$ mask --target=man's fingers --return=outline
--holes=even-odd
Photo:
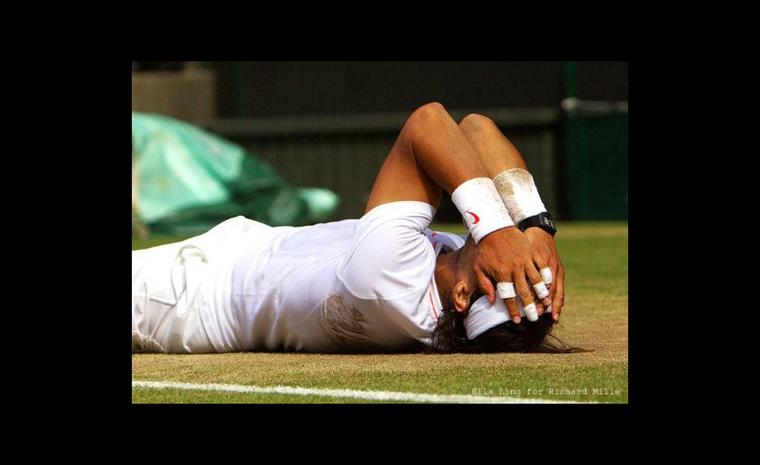
[[[534,283],[532,286],[538,298],[540,303],[541,303],[545,306],[551,305],[552,299],[549,297],[550,293],[546,286],[546,284],[542,281],[537,282],[539,283]]]
[[[538,270],[542,270],[549,267],[549,263],[548,259],[544,259],[541,255],[536,254],[533,258],[533,262],[535,266]],[[541,276],[543,280],[544,276],[542,272]]]
[[[481,272],[476,270],[475,272],[478,282],[479,287],[483,294],[487,296],[489,303],[493,304],[495,301],[495,292],[494,287],[490,279],[486,275]]]
[[[531,290],[524,276],[516,275],[514,284],[517,294],[521,301],[524,307],[525,306],[533,302],[533,296]]]
[[[498,297],[504,300],[511,318],[518,325],[521,321],[520,312],[515,300],[517,295],[513,283],[509,281],[501,281],[497,283],[496,292]]]
[[[551,286],[553,280],[553,276],[556,275],[556,263],[552,266],[548,266],[540,267],[540,273],[543,280],[547,286]]]
[[[526,271],[530,280],[531,285],[535,293],[539,300],[543,302],[547,306],[551,304],[551,300],[548,298],[549,292],[544,281],[543,281],[542,277],[535,267],[532,264],[527,266]]]
[[[564,268],[560,265],[558,268],[556,284],[556,292],[552,304],[552,311],[553,319],[558,323],[564,302]]]
[[[497,296],[502,299],[507,299],[516,297],[516,291],[515,293],[514,283],[502,281],[497,283],[496,290]]]
[[[520,313],[515,298],[504,299],[505,304],[507,308],[509,314],[515,324],[519,324],[521,321]]]
[[[546,283],[550,293],[548,298],[553,301],[556,294],[556,286],[554,283],[554,278],[557,274],[558,266],[558,262],[556,258],[552,257],[549,263],[549,267],[541,269],[540,271],[545,283]]]
[[[537,268],[531,263],[525,267],[525,271],[528,278],[531,284],[537,284],[543,281],[542,277]]]
[[[515,275],[515,286],[518,296],[522,303],[525,314],[529,321],[537,321],[538,317],[531,290],[524,276]]]

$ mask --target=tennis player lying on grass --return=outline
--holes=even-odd
[[[489,118],[470,114],[458,125],[440,104],[428,103],[411,114],[377,176],[362,218],[303,227],[271,227],[240,216],[227,220],[202,235],[180,242],[132,252],[132,349],[137,352],[195,353],[249,351],[377,352],[418,350],[424,346],[445,352],[565,351],[565,347],[546,336],[562,312],[564,273],[553,237],[555,230],[519,153]],[[470,232],[466,237],[428,230],[443,193],[450,193]]]

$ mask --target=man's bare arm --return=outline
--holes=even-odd
[[[477,178],[489,178],[488,173],[480,161],[478,153],[459,126],[441,104],[431,103],[417,109],[406,122],[397,140],[377,176],[365,212],[381,204],[397,201],[412,200],[426,202],[438,208],[443,190],[450,194],[467,181]],[[541,277],[534,263],[533,251],[526,237],[515,226],[498,229],[488,234],[479,242],[473,270],[477,277],[481,289],[492,303],[495,299],[494,282],[513,282],[519,297],[526,306],[534,302],[530,285],[541,282]],[[514,321],[520,322],[519,311],[513,298],[504,300]]]
[[[429,103],[415,110],[407,120],[376,178],[366,209],[367,212],[379,204],[402,200],[416,200],[426,202],[437,208],[443,189],[450,194],[457,186],[470,179],[480,177],[488,177],[488,173],[481,164],[476,150],[469,142],[464,134],[442,105],[438,103]]]
[[[503,172],[517,168],[528,171],[528,167],[518,150],[491,119],[485,116],[477,114],[470,114],[463,118],[459,124],[468,140],[476,149],[481,163],[486,170],[489,177],[493,179]],[[557,321],[564,305],[564,283],[565,271],[552,236],[539,228],[527,228],[524,233],[528,238],[542,261],[546,262],[551,270],[554,282],[550,289],[546,304],[551,304],[553,317]]]

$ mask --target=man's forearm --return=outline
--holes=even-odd
[[[465,117],[459,124],[471,144],[477,149],[479,159],[491,178],[493,178],[498,191],[514,222],[525,227],[527,219],[546,211],[531,174],[527,171],[527,166],[520,153],[492,120],[482,115],[472,114]],[[548,285],[554,281],[548,297],[544,297],[544,291],[538,296],[546,307],[551,308],[554,320],[558,322],[564,300],[564,270],[553,237],[549,231],[529,227],[524,231],[541,260],[549,266],[541,268],[540,272],[544,282]]]
[[[546,211],[532,177],[523,158],[517,149],[500,130],[494,122],[485,116],[472,114],[466,117],[458,124],[472,146],[476,148],[479,160],[495,183],[501,197],[507,207],[514,222],[518,223],[526,218]]]
[[[470,114],[461,121],[459,125],[469,142],[477,151],[477,157],[489,176],[493,178],[504,171],[516,168],[527,170],[527,166],[523,158],[517,149],[504,135],[492,120],[482,115]]]
[[[407,125],[404,130],[410,132],[406,135],[411,147],[411,151],[416,162],[437,185],[450,194],[460,185],[470,179],[481,177],[491,177],[482,163],[477,149],[473,146],[459,126],[444,109],[436,104],[432,104],[428,111],[417,112],[413,117],[417,118],[416,124]]]
[[[469,141],[463,131],[440,104],[432,103],[415,110],[405,124],[376,178],[365,212],[379,205],[396,201],[423,201],[437,207],[443,190],[451,194],[452,200],[462,215],[477,247],[472,266],[479,287],[492,303],[496,296],[494,282],[501,285],[499,297],[504,299],[513,321],[519,324],[520,318],[515,301],[516,296],[521,299],[526,309],[535,308],[530,285],[541,282],[541,277],[536,266],[543,267],[543,262],[535,259],[532,247],[525,236],[518,231],[488,172],[481,162],[477,150]],[[511,294],[505,290],[507,285],[512,286]]]
[[[397,140],[378,174],[367,204],[366,212],[383,203],[402,200],[421,200],[438,207],[442,190],[452,194],[452,199],[461,213],[475,222],[480,230],[489,230],[474,217],[480,219],[480,213],[475,211],[475,217],[466,214],[468,208],[479,202],[485,203],[482,207],[488,214],[485,223],[500,215],[501,205],[487,206],[492,199],[492,193],[496,194],[497,204],[501,203],[492,180],[480,162],[477,150],[472,146],[459,126],[439,103],[431,103],[423,106],[414,111],[405,123]],[[504,227],[514,224],[504,209]],[[461,202],[457,203],[457,199],[467,200],[466,205]],[[475,233],[475,237],[483,237]]]
[[[494,183],[481,163],[477,150],[472,146],[459,126],[442,107],[434,105],[429,112],[419,113],[421,121],[407,126],[409,133],[405,135],[410,142],[412,154],[417,165],[441,188],[451,194],[452,201],[463,216],[464,220],[476,243],[493,231],[513,226],[514,223],[501,199]]]

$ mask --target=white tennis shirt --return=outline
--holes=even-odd
[[[379,205],[357,220],[348,220],[303,227],[270,227],[240,216],[226,221],[204,234],[178,243],[133,252],[133,350],[179,352],[219,352],[257,350],[287,350],[329,352],[343,350],[402,350],[420,342],[428,344],[442,307],[434,277],[436,257],[442,248],[457,249],[464,245],[464,237],[427,229],[436,211],[430,204],[414,201],[402,201]]]

